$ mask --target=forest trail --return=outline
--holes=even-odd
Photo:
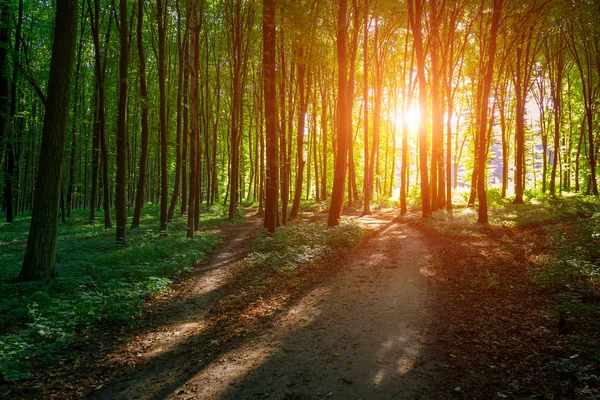
[[[429,299],[427,277],[426,249],[421,233],[407,225],[373,217],[362,217],[361,221],[370,232],[368,237],[336,261],[345,264],[336,275],[304,296],[290,308],[280,314],[272,328],[248,338],[218,354],[200,357],[194,337],[202,332],[201,320],[207,309],[191,298],[202,297],[205,306],[215,302],[228,270],[232,268],[228,263],[240,258],[248,246],[239,244],[257,223],[251,219],[233,234],[205,268],[210,271],[202,276],[204,284],[191,285],[188,300],[182,303],[182,314],[173,318],[178,321],[152,338],[152,348],[145,353],[150,360],[134,373],[91,393],[93,398],[182,399],[298,399],[328,398],[351,399],[408,399],[445,398],[444,393],[435,392],[436,382],[441,379],[436,362],[430,359],[425,346],[432,317],[427,304]],[[184,341],[170,339],[184,336]]]

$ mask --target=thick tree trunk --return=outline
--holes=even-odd
[[[27,281],[56,276],[55,257],[56,233],[60,191],[64,170],[65,147],[72,75],[76,45],[78,6],[78,0],[57,0],[55,30],[50,69],[46,110],[44,118],[39,166],[36,180],[38,184],[35,191],[29,237],[21,271],[17,279],[19,281]]]

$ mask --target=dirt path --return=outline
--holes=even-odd
[[[121,348],[108,357],[113,359],[106,363],[115,365],[129,363],[128,358],[135,357],[134,363],[140,365],[137,371],[116,382],[104,385],[89,397],[110,399],[123,398],[142,398],[147,394],[159,389],[161,385],[160,377],[165,374],[172,375],[180,368],[186,365],[185,353],[192,344],[193,339],[207,328],[205,318],[210,310],[228,290],[228,285],[233,276],[243,267],[243,262],[249,251],[252,238],[261,225],[262,219],[254,214],[256,210],[247,209],[247,221],[241,224],[229,225],[219,228],[223,233],[223,243],[217,251],[207,258],[192,279],[179,283],[175,289],[177,295],[162,304],[147,317],[148,327],[127,344],[127,348]]]
[[[270,329],[264,331],[213,355],[196,348],[203,329],[202,321],[208,307],[215,302],[226,285],[227,278],[235,269],[231,264],[240,259],[247,248],[241,244],[252,226],[252,220],[236,234],[232,233],[225,244],[206,267],[206,274],[186,291],[173,319],[178,322],[159,332],[153,332],[145,339],[152,344],[143,356],[149,359],[138,371],[95,392],[92,397],[109,399],[120,398],[153,399],[170,398],[189,399],[299,399],[328,398],[351,399],[438,399],[451,396],[451,392],[436,390],[439,379],[439,364],[426,348],[431,315],[427,304],[428,292],[426,255],[420,233],[406,225],[375,218],[360,218],[367,228],[372,231],[368,238],[337,261],[345,264],[338,275],[306,295],[292,307],[281,313]]]

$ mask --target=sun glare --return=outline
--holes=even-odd
[[[397,128],[401,130],[404,120],[405,120],[407,124],[410,131],[417,131],[419,122],[419,106],[412,106],[405,112],[399,111],[395,113],[394,121]]]

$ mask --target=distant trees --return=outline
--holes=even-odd
[[[74,210],[88,209],[90,223],[96,223],[96,211],[102,208],[104,226],[111,227],[114,208],[118,242],[125,242],[128,212],[132,213],[131,227],[141,226],[148,202],[156,205],[162,233],[178,212],[188,218],[187,235],[192,238],[204,211],[225,206],[229,219],[237,216],[243,202],[257,204],[270,231],[300,215],[303,198],[329,202],[328,225],[337,225],[344,210],[360,206],[366,215],[381,201],[398,198],[400,214],[417,205],[425,218],[440,208],[452,209],[462,191],[469,191],[469,206],[479,205],[479,221],[485,223],[487,193],[492,184],[517,203],[527,202],[528,188],[558,195],[569,190],[597,194],[598,121],[594,113],[599,94],[597,9],[592,3],[498,0],[375,2],[371,0],[338,0],[332,3],[309,0],[280,1],[266,0],[262,5],[246,0],[186,0],[134,1],[83,0],[78,14],[75,77],[68,107],[72,115],[62,181],[58,182],[64,218],[70,218]],[[9,222],[33,208],[40,157],[50,50],[54,29],[49,9],[40,10],[29,0],[0,1],[0,193],[3,217]]]

